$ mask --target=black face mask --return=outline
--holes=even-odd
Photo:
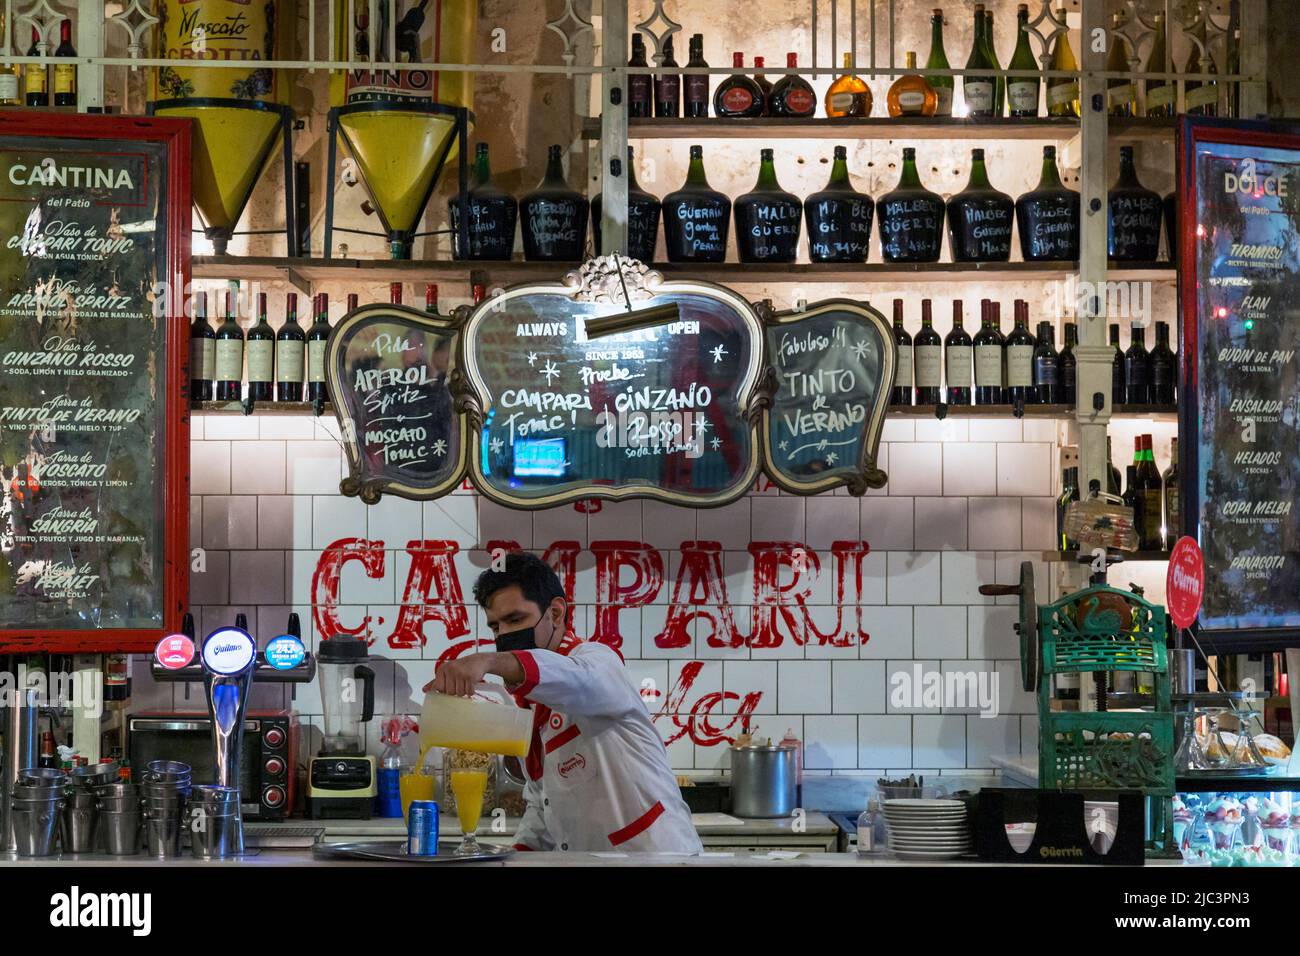
[[[546,617],[545,612],[536,624],[526,628],[520,629],[503,634],[498,633],[495,638],[495,645],[498,652],[503,652],[521,650],[532,650],[537,648],[536,639],[536,628]]]

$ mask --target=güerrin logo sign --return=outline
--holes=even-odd
[[[82,893],[78,885],[72,885],[68,893],[56,893],[51,897],[50,926],[58,928],[94,928],[121,927],[130,928],[134,937],[149,936],[151,931],[151,893]]]

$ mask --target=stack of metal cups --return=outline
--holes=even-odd
[[[63,803],[66,777],[61,770],[50,768],[29,768],[21,770],[11,793],[11,811],[18,855],[26,857],[42,857],[54,854]]]
[[[106,852],[113,855],[134,855],[139,852],[142,823],[141,791],[139,785],[127,783],[109,783],[96,787],[95,792],[99,816],[97,825],[102,836],[101,845]]]
[[[240,814],[239,789],[215,785],[201,785],[194,788],[190,809],[190,834],[192,855],[196,858],[208,860],[229,858],[242,853],[242,823]]]
[[[144,799],[144,814],[149,853],[159,859],[180,856],[181,838],[186,815],[186,807],[191,791],[191,768],[185,763],[161,760],[149,763],[144,773],[141,788]]]

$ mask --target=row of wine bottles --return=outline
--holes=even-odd
[[[632,150],[628,149],[628,255],[645,262],[653,262],[662,218],[668,262],[724,262],[733,217],[741,263],[787,263],[796,261],[803,227],[806,223],[809,259],[814,262],[865,262],[874,220],[878,218],[881,255],[885,262],[918,263],[939,261],[946,224],[950,250],[954,262],[1004,262],[1010,260],[1013,229],[1017,229],[1024,261],[1076,260],[1079,254],[1080,194],[1061,183],[1054,146],[1044,147],[1039,185],[1015,200],[990,185],[983,149],[973,149],[969,182],[946,201],[921,183],[914,148],[904,148],[899,184],[877,200],[855,189],[849,177],[846,147],[836,146],[830,177],[824,189],[802,200],[781,188],[776,175],[773,149],[763,148],[755,188],[734,200],[709,186],[701,146],[692,146],[686,182],[662,200],[639,187],[633,171]],[[467,199],[468,256],[461,250],[458,196],[448,203],[456,259],[505,260],[513,254],[516,222],[522,219],[524,255],[528,261],[575,261],[584,257],[589,213],[596,247],[600,249],[601,196],[589,201],[565,183],[560,146],[551,146],[546,178],[519,202],[492,184],[487,145],[478,143],[473,180]],[[1109,193],[1108,251],[1111,260],[1150,262],[1157,258],[1163,217],[1173,250],[1175,196],[1162,197],[1138,181],[1131,147],[1121,147],[1119,176]]]
[[[898,356],[891,405],[921,405],[1074,404],[1077,400],[1077,326],[1065,322],[1063,349],[1056,351],[1054,327],[1050,321],[1039,321],[1036,336],[1029,330],[1029,303],[1018,299],[1014,303],[1014,326],[1008,335],[1001,331],[1001,303],[985,299],[980,302],[980,328],[973,338],[965,329],[962,300],[952,301],[952,328],[942,340],[933,326],[932,300],[921,301],[921,328],[914,336],[904,327],[904,302],[893,300],[893,330]],[[1143,327],[1133,324],[1129,350],[1119,351],[1119,324],[1110,325],[1110,335],[1115,354],[1112,372],[1112,404],[1173,406],[1176,401],[1177,357],[1170,347],[1168,323],[1156,322],[1156,345],[1150,352],[1145,348]]]
[[[1111,440],[1107,437],[1107,493],[1121,498],[1134,511],[1134,526],[1138,536],[1138,549],[1145,551],[1164,551],[1171,547],[1181,533],[1181,500],[1177,436],[1171,440],[1171,463],[1162,475],[1155,463],[1152,434],[1135,435],[1133,462],[1127,466],[1122,494],[1119,469],[1113,464]],[[1057,501],[1057,526],[1061,549],[1068,551],[1078,550],[1079,544],[1065,535],[1065,511],[1070,503],[1087,496],[1087,490],[1080,488],[1079,467],[1068,467],[1062,471],[1062,489]]]
[[[744,52],[733,52],[734,73],[722,79],[710,97],[710,74],[691,70],[708,70],[701,33],[690,37],[688,61],[680,74],[631,73],[628,77],[628,107],[631,118],[704,118],[712,114],[723,118],[813,117],[819,103],[811,85],[797,74],[785,74],[774,84],[764,77],[764,57],[754,57],[754,75],[745,73]],[[1071,76],[1042,77],[1029,40],[1029,5],[1018,5],[1015,48],[1005,69],[1032,75],[1003,76],[994,38],[994,16],[983,4],[975,4],[971,49],[960,80],[963,100],[958,113],[978,119],[1003,117],[1028,118],[1040,116],[1045,86],[1047,116],[1079,117],[1079,81]],[[908,50],[904,57],[906,73],[889,88],[886,105],[890,116],[954,116],[955,76],[917,72],[917,53]],[[821,100],[827,118],[872,116],[873,96],[868,84],[856,75],[852,52],[843,54],[843,73],[835,79]],[[1120,35],[1108,35],[1107,71],[1120,74],[1108,80],[1109,112],[1122,116],[1138,116],[1138,84],[1132,77],[1129,43]],[[1176,103],[1176,81],[1152,78],[1142,84],[1145,116],[1174,116]],[[1216,116],[1219,108],[1219,89],[1216,81],[1185,80],[1185,111],[1190,115]],[[1200,17],[1191,34],[1199,43],[1191,42],[1185,74],[1218,74],[1206,37],[1206,17]],[[952,70],[944,46],[944,13],[936,8],[931,17],[931,46],[924,70]],[[1154,34],[1143,69],[1147,73],[1166,73],[1167,36],[1164,14],[1154,16]],[[1051,47],[1048,69],[1055,74],[1079,71],[1067,31],[1057,32]],[[648,68],[646,49],[641,32],[633,33],[629,68]],[[1238,35],[1229,24],[1228,73],[1237,73]],[[664,40],[661,68],[678,68],[671,35]],[[786,69],[798,70],[798,54],[787,53]],[[1124,13],[1112,16],[1112,29],[1118,31],[1124,24]],[[1057,16],[1065,22],[1063,6]]]
[[[72,106],[77,105],[77,52],[72,41],[72,21],[64,18],[60,24],[60,42],[51,55],[58,58],[67,58],[68,62],[49,65],[32,63],[22,65],[20,82],[20,68],[12,63],[0,63],[0,106],[25,105],[29,107]],[[41,38],[39,30],[33,25],[31,44],[25,55],[31,57],[41,56]]]

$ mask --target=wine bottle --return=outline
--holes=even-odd
[[[359,300],[359,295],[356,293],[349,293],[346,298],[346,313],[350,313],[358,308]]]
[[[669,262],[721,262],[725,260],[731,213],[731,201],[726,195],[711,188],[706,175],[701,146],[693,145],[690,149],[690,163],[683,187],[665,197],[662,206],[667,257]]]
[[[1121,497],[1120,473],[1114,462],[1111,436],[1107,434],[1106,441],[1107,485],[1107,492],[1117,497]]]
[[[1036,75],[1031,77],[1013,76],[1007,78],[1007,99],[1010,117],[1018,118],[1038,117],[1041,78]],[[1027,25],[1028,21],[1028,4],[1019,4],[1017,10],[1017,42],[1008,66],[1009,70],[1038,70],[1039,66],[1032,52],[1028,39]]]
[[[328,293],[316,293],[314,300],[314,320],[307,332],[307,398],[309,402],[325,401],[329,399],[326,383],[326,349],[330,331],[328,312]]]
[[[759,88],[762,94],[763,109],[761,115],[765,116],[769,115],[767,103],[773,89],[773,85],[766,77],[763,72],[765,65],[765,58],[757,55],[754,59],[754,66],[755,72],[753,79],[756,84]]]
[[[1109,258],[1116,261],[1154,261],[1158,255],[1162,209],[1162,201],[1160,195],[1142,186],[1137,176],[1134,163],[1133,146],[1120,147],[1120,170],[1117,180],[1108,193],[1109,218],[1108,223]]]
[[[971,336],[963,329],[963,312],[961,300],[953,300],[953,327],[945,339],[945,369],[947,381],[947,403],[953,405],[970,405],[972,400],[972,364],[973,360]]]
[[[1077,357],[1074,352],[1077,347],[1077,324],[1067,322],[1064,326],[1064,342],[1059,357],[1059,369],[1060,403],[1073,407],[1077,404]]]
[[[242,397],[244,334],[236,319],[236,292],[226,291],[225,318],[217,330],[215,353],[216,397],[217,401],[240,401]]]
[[[810,117],[814,115],[817,101],[813,90],[806,80],[796,74],[785,74],[774,84],[771,92],[767,99],[767,107],[770,115],[776,117]],[[798,65],[796,53],[790,51],[787,55],[787,69],[796,69]]]
[[[1135,459],[1137,483],[1136,497],[1138,505],[1134,521],[1138,528],[1140,550],[1163,550],[1161,530],[1164,521],[1163,510],[1163,482],[1154,461],[1151,434],[1137,436],[1136,441],[1138,448]]]
[[[647,264],[654,262],[660,218],[661,204],[657,197],[641,189],[636,179],[633,149],[630,145],[627,151],[628,194],[627,201],[628,221],[626,255]],[[591,201],[591,219],[596,253],[600,254],[602,246],[601,219],[602,215],[601,194],[597,194]]]
[[[1177,263],[1179,255],[1177,221],[1178,202],[1176,193],[1172,192],[1164,197],[1163,206],[1164,231],[1168,258],[1171,263]]]
[[[741,72],[744,66],[744,54],[736,51],[733,55],[733,67],[737,71],[721,82],[713,94],[714,114],[719,117],[738,118],[752,118],[764,115],[766,104],[766,95],[755,80]]]
[[[630,118],[647,118],[653,116],[653,89],[652,78],[649,73],[630,73],[628,77],[628,114]],[[648,68],[644,38],[640,32],[634,32],[631,40],[632,52],[628,63],[629,67]]]
[[[426,283],[425,310],[426,314],[435,315],[439,315],[438,304],[438,287],[436,283]]]
[[[871,114],[873,102],[871,91],[866,83],[853,72],[853,58],[851,52],[844,52],[843,57],[843,73],[829,87],[824,99],[825,115],[830,118],[865,117]]]
[[[286,320],[276,334],[277,400],[281,402],[301,402],[303,398],[303,387],[305,364],[306,336],[297,316],[297,293],[291,292],[286,295]]]
[[[1218,115],[1219,84],[1213,80],[1202,81],[1188,79],[1184,86],[1185,110],[1187,115],[1213,117]],[[1217,74],[1214,58],[1207,41],[1206,17],[1204,15],[1197,18],[1197,25],[1192,34],[1196,41],[1191,43],[1184,72],[1188,74]]]
[[[1054,344],[1054,329],[1049,321],[1040,321],[1038,325],[1037,341],[1033,356],[1033,401],[1038,404],[1054,405],[1061,402],[1060,375],[1060,359]]]
[[[1005,116],[1006,94],[1006,79],[1001,73],[1000,59],[997,55],[994,33],[993,15],[992,10],[986,7],[984,14],[984,22],[983,40],[985,47],[985,60],[995,72],[994,97],[994,117],[999,118]]]
[[[797,256],[801,225],[802,203],[796,196],[782,189],[777,179],[772,149],[765,148],[760,151],[760,167],[757,181],[753,189],[735,200],[734,211],[738,255],[741,263],[778,262],[794,262]]]
[[[1125,378],[1125,404],[1130,405],[1151,404],[1151,383],[1152,373],[1150,356],[1144,344],[1144,329],[1137,323],[1133,323],[1131,327],[1130,348],[1126,351],[1124,360]]]
[[[1033,402],[1034,372],[1037,344],[1033,335],[1028,330],[1028,301],[1016,300],[1014,304],[1014,327],[1007,337],[1005,350],[1007,371],[1006,384],[1010,403],[1029,404]]]
[[[922,327],[915,337],[913,343],[913,354],[915,366],[916,400],[918,405],[938,405],[942,400],[943,343],[933,324],[930,298],[926,298],[921,301],[922,317]]]
[[[951,68],[944,49],[943,36],[943,27],[944,19],[942,9],[935,8],[931,14],[931,46],[926,65],[927,70],[946,70]],[[950,117],[952,113],[954,78],[950,75],[926,75],[926,82],[935,92],[937,100],[934,116]]]
[[[897,360],[891,404],[898,406],[913,406],[913,367],[912,338],[903,326],[903,300],[893,299],[893,332],[897,348]]]
[[[1172,548],[1183,532],[1182,527],[1178,451],[1178,437],[1173,437],[1171,441],[1171,460],[1170,465],[1163,475],[1164,507],[1164,541],[1166,549]]]
[[[1008,386],[1007,337],[1002,331],[1001,324],[1001,303],[991,300],[989,304],[992,328],[998,338],[1001,351],[1001,378],[1002,386],[999,393],[998,402],[1004,404],[1009,402]]]
[[[1122,503],[1134,510],[1134,527],[1140,538],[1140,528],[1138,520],[1137,482],[1137,464],[1128,464],[1125,470],[1125,489],[1121,497]]]
[[[390,282],[390,303],[397,305],[403,304],[403,282]]]
[[[0,64],[0,106],[18,106],[21,102],[19,84],[19,71],[17,66],[12,63]],[[8,25],[0,21],[0,43],[4,44],[3,49],[9,53],[8,35],[4,32]]]
[[[1114,323],[1109,325],[1109,339],[1114,355],[1112,362],[1112,405],[1117,406],[1125,404],[1126,385],[1125,362],[1125,355],[1120,346],[1120,326]]]
[[[562,160],[563,149],[559,144],[549,147],[547,171],[539,186],[523,198],[520,205],[525,259],[529,261],[576,262],[584,259],[589,205],[585,196],[567,187]]]
[[[984,262],[1007,261],[1010,255],[1013,220],[1014,202],[1009,196],[994,189],[988,181],[983,148],[974,148],[971,153],[971,169],[967,187],[947,201],[947,214],[950,248],[954,262]]]
[[[248,398],[254,401],[271,401],[274,397],[274,362],[276,335],[268,321],[266,293],[257,293],[257,322],[247,333],[246,344],[248,379]]]
[[[1079,477],[1079,470],[1077,466],[1064,469],[1062,477],[1062,490],[1057,502],[1057,536],[1062,550],[1068,552],[1078,550],[1078,543],[1065,535],[1065,519],[1069,504],[1080,500]],[[1077,688],[1073,696],[1077,699]]]
[[[823,190],[808,196],[804,203],[804,215],[807,228],[810,260],[814,262],[864,262],[868,254],[874,207],[871,197],[854,189],[848,173],[846,147],[836,145],[830,178]]]
[[[1151,382],[1151,400],[1155,405],[1172,406],[1176,401],[1176,386],[1177,368],[1176,355],[1170,348],[1169,324],[1159,320],[1156,324],[1156,338],[1155,345],[1150,354]]]
[[[1229,15],[1225,39],[1225,72],[1230,75],[1240,74],[1241,59],[1240,0],[1229,0]],[[1227,116],[1233,118],[1241,118],[1241,82],[1235,81],[1229,86],[1227,102]]]
[[[909,51],[905,55],[905,68],[908,72],[898,78],[890,87],[887,94],[887,106],[890,117],[913,116],[933,116],[937,107],[938,100],[935,92],[920,74],[916,73],[917,63],[915,52]]]
[[[29,107],[47,107],[49,103],[49,86],[48,67],[38,63],[29,63],[24,66],[23,72],[25,105]],[[40,46],[41,38],[38,28],[33,25],[31,45],[25,54],[30,57],[41,56]]]
[[[1145,83],[1145,108],[1147,117],[1171,117],[1175,115],[1176,83],[1161,79],[1147,79]],[[1170,71],[1166,61],[1166,32],[1164,13],[1156,13],[1154,17],[1154,36],[1145,68],[1145,73],[1162,73]]]
[[[916,167],[914,147],[905,147],[903,151],[903,166],[898,187],[880,198],[877,208],[882,256],[886,262],[938,262],[942,245],[945,205],[941,197],[927,189],[921,184]]]
[[[1062,185],[1058,174],[1055,146],[1044,146],[1043,151],[1043,163],[1039,181],[1035,189],[1019,197],[1015,204],[1015,218],[1019,236],[1021,255],[1025,261],[1077,260],[1079,255],[1080,219],[1080,194]]]
[[[193,298],[194,312],[190,333],[191,355],[190,365],[191,379],[191,398],[195,401],[211,401],[214,395],[216,334],[208,321],[207,310],[207,292],[196,292]]]
[[[1048,115],[1055,117],[1080,117],[1080,99],[1078,78],[1072,77],[1052,77],[1047,80],[1047,95]],[[1055,43],[1052,49],[1050,67],[1051,71],[1073,72],[1078,70],[1078,65],[1069,42],[1069,30],[1064,30],[1057,35]],[[1058,9],[1057,14],[1060,21],[1065,22],[1066,11],[1063,7]]]
[[[985,299],[981,304],[981,328],[974,337],[973,346],[975,377],[974,404],[979,405],[993,405],[1002,403],[1003,371],[1002,337],[993,324],[991,304]]]
[[[965,70],[980,72],[966,75],[962,79],[963,95],[968,115],[973,118],[989,118],[995,115],[996,76],[982,71],[995,69],[994,65],[986,60],[983,37],[985,28],[984,5],[977,2],[974,11],[973,38],[971,51],[965,66]]]
[[[458,195],[448,201],[450,227],[452,232],[453,258],[458,259],[503,261],[510,259],[513,253],[515,232],[518,215],[518,204],[514,197],[493,185],[491,176],[488,143],[477,143],[475,161],[467,196],[469,252],[467,257],[460,244],[460,204]]]
[[[1108,110],[1110,116],[1129,117],[1136,116],[1137,102],[1136,88],[1131,75],[1110,78],[1107,82]],[[1107,35],[1107,40],[1110,44],[1106,66],[1106,71],[1124,74],[1131,74],[1132,66],[1129,59],[1129,49],[1127,40],[1120,34],[1113,32]],[[1123,15],[1115,12],[1112,16],[1111,27],[1113,31],[1118,31],[1124,23]]]
[[[77,106],[77,67],[75,61],[64,64],[56,64],[53,68],[54,106]],[[54,53],[55,57],[72,59],[78,55],[72,41],[71,20],[63,19],[60,25],[60,42]]]
[[[655,116],[661,118],[677,118],[680,114],[681,102],[681,75],[673,73],[655,73],[653,80],[655,107]],[[678,66],[674,55],[672,35],[663,40],[663,52],[659,67],[671,69]]]
[[[710,79],[708,72],[689,72],[684,74],[683,101],[684,115],[688,118],[702,118],[708,116]],[[689,40],[689,56],[686,69],[708,70],[708,65],[703,56],[703,35],[696,33]]]
[[[473,304],[477,305],[481,303],[486,299],[487,295],[486,285],[483,283],[473,283],[471,287],[472,299]]]

